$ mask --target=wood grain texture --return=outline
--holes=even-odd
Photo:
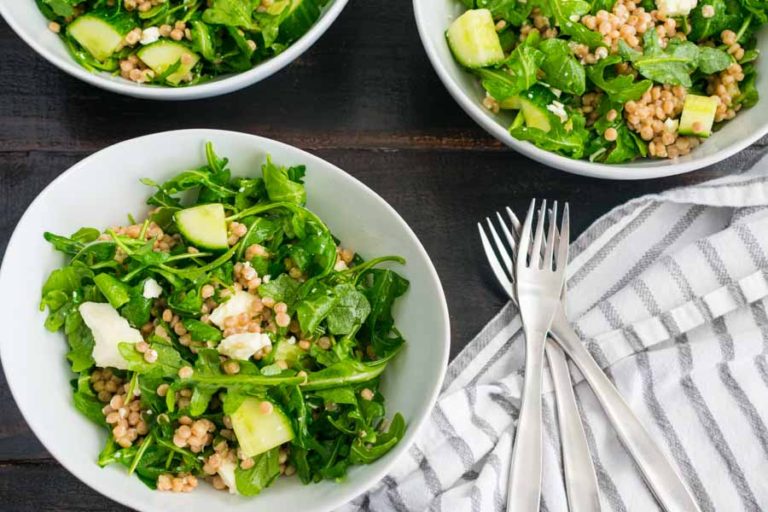
[[[336,164],[370,186],[395,207],[415,231],[433,259],[448,298],[452,327],[452,355],[456,354],[504,303],[504,297],[496,288],[477,243],[476,222],[506,204],[521,211],[533,196],[571,201],[574,233],[579,233],[600,216],[633,197],[714,178],[746,166],[764,151],[765,140],[727,161],[695,173],[656,181],[610,182],[578,177],[549,169],[502,147],[472,122],[450,98],[430,66],[419,41],[409,7],[387,10],[370,0],[353,1],[325,36],[305,55],[277,75],[243,91],[219,98],[183,103],[160,103],[126,98],[96,89],[59,72],[27,47],[4,23],[0,23],[0,228],[0,255],[4,252],[14,226],[35,196],[64,170],[91,153],[125,139],[158,131],[198,127],[236,130],[274,138],[305,149]],[[58,465],[32,434],[14,404],[4,376],[0,377],[0,510],[19,511],[62,510],[125,510],[87,488]]]

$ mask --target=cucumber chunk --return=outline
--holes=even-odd
[[[137,57],[157,74],[161,75],[168,71],[171,67],[179,63],[179,68],[168,76],[166,77],[166,81],[173,85],[178,85],[194,67],[200,59],[199,55],[194,52],[184,45],[175,41],[161,40],[144,47],[137,52]]]
[[[491,13],[488,9],[477,9],[468,11],[452,22],[446,33],[449,46],[454,55],[459,63],[468,68],[479,68],[494,65],[504,60],[504,55]]]
[[[719,102],[718,97],[704,96],[689,94],[686,97],[679,126],[679,133],[683,135],[693,135],[701,137],[707,137],[711,135],[712,131],[712,127]]]
[[[180,232],[188,241],[199,247],[214,250],[224,250],[228,248],[227,231],[224,208],[222,204],[215,203],[213,204],[206,204],[178,211],[174,217]]]
[[[550,132],[551,126],[549,116],[546,109],[526,99],[522,98],[520,100],[521,110],[524,117],[526,126],[539,129],[546,132]]]
[[[302,37],[314,24],[320,16],[321,11],[318,3],[314,0],[292,0],[286,17],[279,27],[279,40],[283,42],[292,42]]]
[[[519,96],[512,96],[502,100],[499,104],[500,108],[506,110],[517,110],[521,109],[521,101]]]
[[[231,416],[232,425],[241,449],[246,457],[252,457],[265,452],[284,443],[291,441],[295,437],[290,421],[284,413],[276,406],[268,413],[263,412],[261,408],[261,400],[254,398],[247,398]]]
[[[86,14],[74,20],[67,28],[67,33],[95,58],[102,62],[111,57],[116,50],[120,47],[126,32],[120,24],[111,23],[105,18],[92,14]]]

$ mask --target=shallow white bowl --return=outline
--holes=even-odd
[[[28,424],[52,455],[83,482],[116,501],[142,511],[207,512],[221,510],[254,512],[276,510],[311,512],[329,510],[357,496],[379,480],[406,451],[429,414],[442,383],[449,352],[449,322],[447,306],[438,276],[425,250],[401,217],[372,190],[330,163],[288,145],[252,135],[214,130],[187,130],[152,135],[123,142],[88,157],[58,177],[31,203],[10,240],[0,272],[0,321],[6,332],[0,339],[0,355],[11,391]],[[260,175],[260,167],[268,153],[281,165],[307,165],[308,206],[321,216],[345,245],[367,257],[397,253],[407,259],[407,265],[394,267],[411,281],[410,291],[396,303],[395,318],[409,344],[384,373],[383,388],[389,415],[400,410],[409,425],[405,436],[391,452],[372,465],[351,468],[346,482],[303,485],[296,479],[283,479],[256,498],[244,498],[216,491],[206,484],[190,494],[181,495],[151,491],[119,466],[100,469],[95,462],[107,434],[79,414],[72,404],[64,335],[48,333],[43,326],[45,315],[38,308],[41,287],[49,272],[66,261],[43,240],[43,231],[69,234],[82,226],[104,227],[125,223],[127,214],[142,215],[148,208],[143,204],[151,189],[139,183],[141,176],[161,181],[182,170],[199,166],[204,160],[204,143],[212,140],[219,155],[229,157],[233,175]]]
[[[671,160],[643,160],[627,164],[609,165],[580,160],[574,160],[539,148],[528,142],[516,140],[508,131],[512,118],[510,112],[494,115],[481,105],[485,92],[477,78],[456,63],[446,42],[445,31],[453,20],[467,9],[460,0],[413,0],[416,21],[421,39],[432,65],[448,91],[470,117],[493,136],[506,145],[525,155],[546,165],[569,172],[586,176],[622,180],[655,178],[688,172],[714,164],[740,151],[768,133],[768,101],[763,99],[753,108],[738,113],[734,121],[728,123],[689,155]],[[766,89],[768,70],[768,59],[765,55],[758,60],[757,90],[762,94]],[[758,47],[768,52],[768,31],[764,28],[758,36]]]
[[[92,73],[81,66],[73,59],[59,37],[48,29],[48,20],[41,14],[34,0],[0,0],[0,14],[19,36],[40,55],[63,71],[86,82],[103,89],[133,97],[160,100],[190,100],[223,95],[246,87],[267,78],[292,62],[313,45],[335,20],[346,5],[348,0],[332,0],[324,8],[321,16],[308,32],[283,52],[245,72],[222,76],[208,82],[193,86],[176,88],[138,84],[106,73]]]

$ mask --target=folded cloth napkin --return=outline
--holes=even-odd
[[[634,200],[602,217],[572,245],[568,284],[568,312],[581,338],[651,434],[677,467],[703,511],[768,511],[768,269],[768,157],[757,162],[741,162],[751,170],[729,177]],[[523,335],[518,311],[509,303],[450,365],[442,393],[427,425],[408,453],[376,487],[346,506],[344,510],[397,511],[504,511],[507,476],[523,381]],[[579,371],[571,366],[575,389],[598,478],[603,510],[647,512],[660,509]],[[554,399],[549,374],[545,374],[542,511],[567,511]]]

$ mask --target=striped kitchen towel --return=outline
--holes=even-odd
[[[568,311],[582,339],[660,446],[673,461],[704,511],[768,511],[768,185],[768,157],[755,164],[741,160],[746,173],[635,200],[602,217],[573,244],[569,272]],[[450,365],[443,391],[427,425],[408,453],[376,487],[346,506],[344,510],[382,511],[504,511],[506,482],[522,386],[524,358],[520,317],[509,303]],[[598,476],[603,510],[641,512],[660,510],[581,375],[572,367],[577,397]],[[542,511],[567,511],[552,389],[546,374],[544,398],[544,467]]]

